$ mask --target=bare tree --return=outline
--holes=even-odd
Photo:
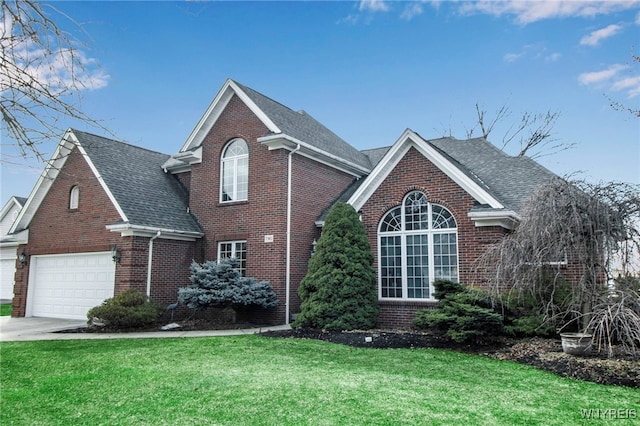
[[[81,92],[85,90],[102,87],[108,78],[97,66],[94,60],[87,57],[81,49],[82,45],[79,39],[61,29],[51,17],[72,20],[52,6],[29,0],[0,0],[0,47],[2,54],[0,65],[0,111],[4,124],[3,129],[17,148],[17,152],[24,158],[32,156],[43,160],[42,143],[49,141],[57,142],[68,126],[70,121],[76,120],[106,130],[98,121],[90,117],[80,109]]]
[[[630,262],[629,249],[639,254],[640,244],[640,186],[622,183],[592,184],[558,179],[555,183],[546,186],[536,193],[528,203],[521,222],[513,232],[487,251],[478,262],[478,272],[485,276],[496,289],[513,288],[536,295],[547,295],[547,299],[542,301],[542,310],[548,319],[561,319],[561,324],[578,325],[580,329],[592,332],[601,346],[610,347],[615,339],[634,351],[640,349],[640,300],[637,285],[623,285],[613,278],[614,262]],[[562,307],[554,303],[553,296],[563,279],[571,282],[569,300]],[[638,284],[640,277],[634,277],[630,282]]]
[[[510,126],[503,135],[501,148],[504,152],[510,145],[517,142],[519,146],[518,156],[527,156],[534,158],[551,155],[570,148],[575,144],[561,142],[553,136],[553,129],[560,115],[559,113],[550,110],[545,113],[535,113],[524,112],[519,122]],[[497,125],[506,120],[511,114],[511,109],[504,105],[498,109],[493,119],[488,120],[486,111],[476,102],[477,121],[475,126],[466,132],[468,138],[472,138],[477,126],[480,128],[482,138],[487,139]]]
[[[608,99],[612,108],[618,111],[625,111],[638,118],[640,118],[640,108],[633,108],[613,99],[607,95],[605,95]],[[634,55],[636,54],[631,53],[632,61],[636,63],[640,63],[640,56]]]

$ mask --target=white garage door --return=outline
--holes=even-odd
[[[14,257],[13,259],[0,259],[0,300],[7,300],[11,301],[13,297],[13,292],[15,269],[15,265],[16,261]],[[15,257],[15,248],[13,251]]]
[[[110,252],[100,252],[65,255],[52,255],[32,256],[30,274],[27,316],[49,317],[75,319],[86,319],[86,315],[89,309],[102,303],[105,299],[113,297],[114,291],[115,265],[112,260]]]

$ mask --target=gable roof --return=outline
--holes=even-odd
[[[13,224],[19,215],[20,211],[26,202],[26,198],[16,196],[12,196],[5,204],[0,211],[0,246],[4,247],[11,246],[17,246],[21,240],[22,235],[13,234],[9,234]]]
[[[202,235],[202,230],[195,218],[188,210],[188,197],[186,191],[174,177],[163,172],[160,165],[170,157],[167,155],[77,130],[68,129],[53,157],[28,200],[12,231],[27,228],[72,149],[76,146],[85,159],[121,217],[120,221],[107,227],[111,230],[120,232],[124,235],[133,235],[137,233],[141,235],[152,234],[162,230],[166,237],[195,239]]]
[[[281,149],[296,150],[299,155],[303,155],[345,171],[359,177],[369,172],[372,166],[370,158],[353,147],[304,111],[295,111],[260,93],[228,78],[187,139],[180,152],[163,165],[166,169],[183,171],[185,163],[195,164],[201,160],[197,154],[185,158],[185,152],[195,152],[200,147],[204,139],[224,110],[234,94],[263,122],[268,131],[257,140],[271,149]]]
[[[12,196],[5,204],[0,211],[0,221],[4,220],[6,215],[13,209],[16,208],[21,209],[26,202],[27,198],[24,197]]]
[[[526,201],[535,191],[558,176],[528,157],[516,157],[508,155],[483,138],[460,140],[451,137],[426,141],[442,152],[470,178],[486,188],[504,207],[519,213],[523,208]]]
[[[482,138],[460,140],[449,137],[432,140],[427,140],[408,128],[400,137],[392,147],[368,152],[372,159],[379,158],[372,172],[362,181],[356,181],[336,201],[349,202],[357,211],[361,208],[409,150],[415,148],[473,197],[477,203],[468,216],[479,226],[502,226],[511,230],[520,219],[519,213],[530,196],[543,185],[558,177],[528,157],[511,157]],[[318,219],[318,224],[322,224],[323,216]]]

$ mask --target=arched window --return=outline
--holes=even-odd
[[[245,141],[241,139],[233,139],[227,146],[223,152],[221,163],[221,194],[220,201],[225,202],[247,200],[248,192],[248,147]]]
[[[413,191],[406,196],[402,205],[394,208],[387,212],[379,224],[378,239],[379,298],[384,299],[412,299],[435,300],[433,296],[433,280],[438,279],[458,280],[457,224],[454,217],[445,207],[429,203],[423,192]]]
[[[79,187],[76,185],[71,188],[69,198],[69,209],[78,209],[79,205],[79,201],[80,191]]]

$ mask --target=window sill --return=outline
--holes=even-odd
[[[420,306],[436,305],[439,301],[435,299],[399,299],[401,298],[395,299],[383,299],[379,298],[378,301],[380,304],[395,305],[422,305]]]
[[[231,201],[219,202],[218,205],[219,207],[232,206],[247,204],[249,203],[248,200],[240,200],[238,201]]]

